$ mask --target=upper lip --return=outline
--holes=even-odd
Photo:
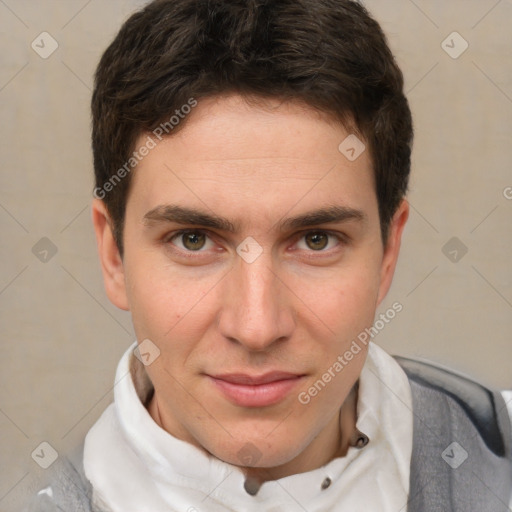
[[[217,375],[210,375],[212,378],[239,385],[261,385],[284,380],[288,380],[301,377],[303,374],[299,374],[277,371],[273,371],[260,375],[251,375],[240,373],[233,373]]]

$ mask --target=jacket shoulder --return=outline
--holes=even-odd
[[[499,416],[505,404],[499,392],[491,390],[467,376],[455,371],[431,362],[426,362],[394,355],[394,358],[402,368],[410,380],[425,388],[429,388],[447,395],[459,404],[478,431],[488,448],[499,457],[503,457],[506,453],[506,446],[500,426]]]
[[[31,500],[25,512],[60,512],[64,511],[85,512],[94,512],[91,501],[92,493],[92,488],[83,471],[83,443],[76,452],[67,457],[61,457],[51,466],[45,488],[40,490]]]

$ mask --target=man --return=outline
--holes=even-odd
[[[389,291],[409,210],[405,197],[410,167],[412,122],[401,75],[380,28],[360,4],[350,0],[158,0],[128,19],[98,65],[92,102],[95,179],[93,218],[107,295],[117,307],[131,312],[138,342],[125,353],[116,372],[115,400],[87,435],[82,455],[57,469],[54,482],[40,492],[34,510],[171,511],[240,511],[437,510],[506,511],[512,492],[511,425],[502,396],[452,372],[388,355],[371,341],[380,324],[389,322],[403,309],[398,301],[375,321],[376,310]]]

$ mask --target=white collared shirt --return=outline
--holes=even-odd
[[[125,352],[117,368],[114,400],[87,434],[84,451],[84,470],[94,489],[93,499],[98,509],[110,512],[285,512],[372,511],[393,512],[406,509],[409,489],[409,477],[413,430],[412,399],[408,378],[396,361],[381,348],[370,341],[368,355],[359,379],[356,427],[371,440],[364,448],[350,447],[344,457],[337,458],[315,470],[264,483],[254,497],[244,489],[244,474],[239,468],[207,455],[194,446],[167,433],[152,419],[141,400],[144,391],[136,387],[136,380],[130,370],[135,343]]]

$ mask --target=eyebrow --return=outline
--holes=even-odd
[[[197,225],[228,232],[236,232],[240,227],[240,223],[234,223],[223,217],[199,209],[175,205],[159,205],[145,214],[143,219],[145,224],[149,225],[156,222],[171,222],[184,225]],[[363,211],[349,207],[336,205],[332,205],[323,208],[307,212],[300,215],[282,220],[277,223],[277,228],[281,231],[297,229],[309,227],[320,224],[341,222],[356,221],[364,222],[368,217]]]

